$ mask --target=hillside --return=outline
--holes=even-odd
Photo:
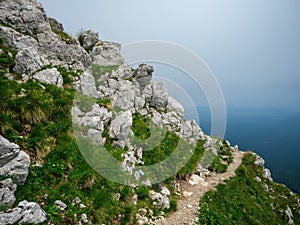
[[[162,83],[152,81],[153,66],[142,64],[135,69],[126,64],[120,52],[120,44],[100,40],[98,33],[90,30],[84,31],[74,38],[65,32],[61,23],[47,16],[42,5],[34,0],[20,0],[10,1],[0,0],[0,183],[0,224],[185,224],[300,224],[300,204],[299,195],[293,193],[286,187],[272,181],[270,171],[264,167],[264,160],[252,152],[242,153],[237,146],[232,147],[228,141],[204,134],[195,121],[184,120],[184,108],[169,95]]]

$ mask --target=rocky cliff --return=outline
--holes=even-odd
[[[56,224],[159,224],[169,214],[177,209],[177,199],[185,192],[180,187],[180,179],[188,179],[192,185],[202,182],[209,176],[225,172],[229,165],[234,163],[234,155],[239,151],[237,146],[231,147],[228,141],[205,135],[195,121],[184,120],[184,108],[169,95],[162,83],[152,81],[153,66],[142,64],[134,69],[126,63],[120,53],[120,44],[100,40],[98,33],[90,30],[84,31],[77,37],[73,37],[64,32],[63,25],[55,19],[47,17],[43,6],[34,0],[18,0],[10,1],[0,0],[0,109],[0,224],[16,224],[33,223]],[[299,196],[292,194],[278,204],[272,203],[269,207],[277,208],[274,215],[280,214],[277,221],[291,224],[299,222]],[[257,182],[267,194],[276,196],[265,182],[272,182],[270,171],[263,167],[264,161],[258,156],[251,154],[255,157],[252,164],[260,167],[251,182]],[[108,164],[104,155],[90,150],[103,145],[106,151],[119,161],[118,170],[114,170],[112,164]],[[147,170],[147,166],[167,161],[174,152],[178,152],[167,171],[161,164],[156,170]],[[120,176],[114,173],[120,170],[126,178],[126,183],[116,183]],[[103,176],[99,171],[108,169],[110,177]],[[161,177],[158,173],[169,174],[171,170],[173,176]],[[200,219],[192,219],[191,225]],[[208,221],[214,221],[213,215]]]

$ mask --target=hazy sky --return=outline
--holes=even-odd
[[[222,0],[188,0],[184,1],[174,0],[111,0],[107,1],[97,0],[40,0],[44,5],[48,15],[56,18],[63,23],[66,31],[75,35],[81,28],[99,31],[100,39],[105,40],[117,41],[123,44],[143,40],[161,40],[176,43],[186,47],[198,54],[209,66],[216,76],[221,86],[227,105],[248,106],[260,106],[277,107],[300,110],[300,0],[294,0]],[[192,98],[198,98],[193,87],[189,91]],[[167,73],[169,69],[161,67],[158,72]],[[200,104],[196,99],[196,104]]]

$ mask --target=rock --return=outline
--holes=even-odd
[[[91,58],[87,52],[80,45],[68,44],[64,41],[56,34],[52,32],[46,32],[37,35],[39,43],[38,49],[39,55],[40,53],[41,58],[46,65],[51,64],[54,66],[66,66],[70,65],[73,69],[77,70],[78,69],[85,70],[91,66]]]
[[[55,18],[48,18],[49,24],[50,22],[51,29],[56,31],[59,32],[64,32],[64,29],[62,23],[58,22]]]
[[[129,65],[125,64],[123,64],[119,66],[117,70],[113,70],[110,76],[111,78],[118,79],[131,79],[133,75],[132,69]]]
[[[85,72],[81,75],[80,80],[81,90],[84,95],[87,95],[91,97],[95,97],[95,98],[99,97],[99,95],[96,88],[95,81],[94,77],[89,73],[87,72]]]
[[[123,148],[125,147],[125,143],[131,130],[132,122],[132,115],[130,110],[127,110],[127,111],[119,113],[116,117],[111,123],[110,127],[109,134],[111,138],[115,138],[122,142],[121,146],[119,146]]]
[[[85,31],[85,32],[81,34],[80,41],[83,47],[83,48],[87,49],[92,47],[93,46],[98,42],[99,36],[98,32],[95,32],[91,30],[89,30]]]
[[[176,114],[182,118],[183,118],[184,109],[182,105],[173,98],[172,97],[168,97],[167,106],[167,110],[172,111],[170,112],[175,112]]]
[[[256,157],[255,164],[259,166],[263,167],[265,163],[264,159],[254,153],[253,153]]]
[[[191,197],[193,194],[193,192],[190,192],[184,191],[183,194],[184,197]]]
[[[102,145],[104,144],[106,139],[104,138],[102,138],[102,131],[97,130],[93,129],[89,129],[87,133],[87,136],[91,142],[97,145]]]
[[[152,203],[158,208],[163,209],[169,209],[170,207],[170,203],[168,197],[160,193],[154,192],[156,191],[151,190],[149,194],[150,194],[151,201],[152,200],[156,202]]]
[[[26,74],[32,74],[38,70],[44,65],[41,60],[40,56],[36,49],[33,47],[30,47],[23,49],[18,52],[15,59],[15,64],[14,71],[21,74],[25,73]]]
[[[136,70],[133,75],[133,76],[139,84],[140,88],[140,92],[141,91],[149,84],[150,84],[152,78],[152,74],[154,70],[152,66],[144,64],[141,64]]]
[[[100,119],[103,124],[107,124],[111,119],[112,117],[112,112],[109,112],[107,108],[103,107],[101,107],[97,104],[94,104],[92,108],[92,111],[89,112],[85,114],[85,117],[92,117],[96,116],[100,118]]]
[[[67,205],[63,202],[60,200],[56,200],[54,204],[55,204],[56,207],[62,211],[64,211],[67,207]]]
[[[161,193],[164,195],[169,196],[170,195],[170,191],[165,187],[162,187],[161,189]]]
[[[30,36],[24,35],[8,27],[4,27],[0,25],[0,35],[5,41],[6,45],[16,51],[21,51],[19,50],[25,49],[31,47],[37,50],[38,48],[38,44],[37,40]]]
[[[162,83],[158,82],[153,82],[152,88],[153,92],[152,101],[151,99],[150,106],[156,107],[160,109],[164,109],[166,107],[168,98],[168,94],[167,90],[163,85]]]
[[[18,155],[20,151],[20,147],[16,144],[10,142],[6,139],[0,135],[0,167],[3,166]]]
[[[192,185],[196,185],[202,182],[204,182],[204,179],[201,177],[195,174],[193,174],[190,178],[189,183]]]
[[[81,203],[81,199],[78,197],[76,197],[72,202],[73,207],[75,204],[77,204]]]
[[[37,223],[41,223],[45,221],[46,219],[46,214],[40,207],[37,203],[31,202],[27,202],[26,200],[21,202],[20,202],[17,207],[13,209],[6,212],[0,212],[0,224],[6,225],[7,224],[16,224],[16,223],[20,224]]]
[[[274,181],[273,180],[271,176],[271,173],[269,169],[264,168],[263,173],[263,177],[270,180],[270,181]]]
[[[291,210],[289,206],[286,207],[288,208],[284,211],[288,217],[289,221],[288,220],[288,224],[294,224],[294,222],[292,218],[293,218],[293,215]]]
[[[135,101],[135,91],[134,87],[130,81],[125,80],[121,80],[119,83],[119,88],[118,88],[116,96],[117,96],[115,101],[112,101],[112,103],[113,107],[117,107],[122,109],[124,110],[131,109],[134,107]]]
[[[43,70],[33,75],[33,78],[37,80],[42,83],[57,85],[58,87],[62,87],[63,83],[63,78],[62,76],[56,68],[51,68],[53,69],[49,69]]]
[[[49,25],[45,11],[42,5],[34,0],[16,0],[12,1],[1,1],[0,14],[0,21],[9,25],[19,31],[27,33],[31,35],[39,33],[46,29],[50,30],[50,25]]]
[[[255,178],[256,181],[260,183],[261,181],[261,177],[260,179],[257,175]]]
[[[162,120],[163,124],[164,124],[168,125],[172,130],[177,131],[181,130],[182,124],[182,119],[174,112],[167,112],[166,114],[162,113],[163,121]]]
[[[192,205],[188,205],[186,206],[188,209],[192,209],[194,207]]]
[[[101,66],[118,65],[124,64],[124,59],[121,55],[120,50],[121,47],[120,44],[116,43],[105,42],[100,45],[96,46],[95,46],[90,54],[92,57],[93,63]]]
[[[15,201],[16,199],[14,195],[15,191],[16,191],[17,185],[13,183],[12,179],[9,178],[2,181],[0,181],[0,207],[12,205]]]
[[[0,167],[0,176],[8,176],[16,178],[16,179],[20,184],[24,184],[28,175],[28,171],[30,164],[30,160],[29,156],[25,153],[26,152],[20,151],[18,155],[6,164],[4,166]]]
[[[83,223],[88,223],[88,219],[86,214],[84,213],[82,214],[81,215],[81,219]]]

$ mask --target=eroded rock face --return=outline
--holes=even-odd
[[[22,224],[41,223],[45,221],[46,219],[46,213],[40,207],[37,203],[31,202],[27,202],[26,200],[21,202],[20,202],[16,208],[9,210],[6,211],[8,212],[0,212],[0,224],[6,225],[7,224],[17,224],[15,223]]]
[[[98,32],[95,32],[91,30],[89,30],[85,32],[81,35],[81,40],[83,48],[87,49],[93,46],[98,42],[99,36]]]
[[[0,207],[12,205],[15,201],[16,199],[14,195],[15,191],[16,191],[17,185],[13,183],[12,179],[9,178],[2,181],[0,181]]]
[[[49,31],[50,28],[45,11],[42,5],[34,0],[19,0],[9,1],[1,0],[0,9],[0,21],[4,23],[8,24],[17,30],[27,33],[31,35],[39,33],[47,27]]]
[[[152,74],[154,70],[152,66],[144,64],[141,64],[136,70],[134,74],[134,78],[136,79],[140,86],[140,90],[142,91],[150,82],[152,79]]]
[[[170,205],[169,198],[165,195],[161,193],[158,193],[152,190],[149,192],[151,200],[155,201],[153,202],[153,206],[154,205],[159,208],[164,209],[169,209],[170,207]]]
[[[57,85],[58,87],[62,87],[63,83],[63,78],[62,76],[56,68],[51,68],[53,69],[47,69],[39,72],[33,75],[33,78],[42,83]]]
[[[96,88],[95,79],[90,73],[86,72],[82,74],[80,78],[80,84],[82,93],[91,97],[95,97],[95,98],[99,97],[99,95]]]
[[[121,47],[120,44],[116,43],[103,42],[102,44],[94,47],[91,53],[92,58],[94,63],[101,66],[118,65],[124,64],[124,59],[121,55],[120,50]]]
[[[12,177],[14,177],[20,184],[24,184],[28,175],[28,171],[30,164],[30,159],[28,155],[24,152],[22,151],[20,151],[18,155],[0,168],[0,175],[4,175]]]
[[[63,32],[64,30],[62,23],[58,22],[55,18],[48,18],[48,20],[51,26],[51,28],[59,32]]]
[[[15,144],[10,142],[6,139],[0,135],[0,168],[3,166],[18,155],[20,151],[20,147],[19,146]]]

